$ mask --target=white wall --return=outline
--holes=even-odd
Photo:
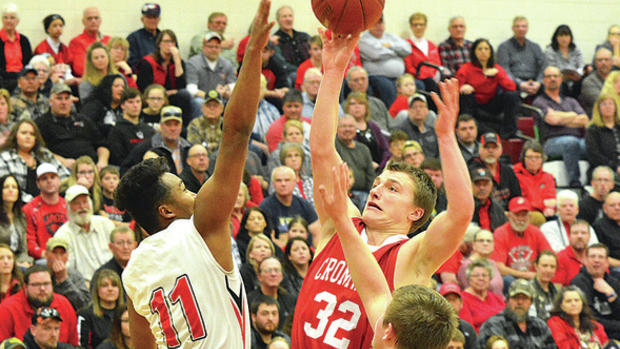
[[[605,40],[608,27],[612,24],[620,22],[620,0],[614,0],[419,0],[415,1],[401,0],[387,0],[385,10],[387,30],[402,36],[409,35],[407,21],[410,14],[417,11],[425,12],[429,19],[427,37],[437,43],[447,38],[447,23],[449,18],[459,14],[465,17],[468,26],[466,38],[474,40],[479,37],[488,37],[496,48],[501,41],[511,36],[511,20],[516,15],[525,15],[530,21],[529,38],[539,43],[544,48],[549,42],[554,29],[560,24],[569,24],[573,31],[576,43],[582,50],[587,62],[592,56],[595,45]],[[102,30],[105,34],[124,37],[132,31],[141,27],[140,19],[140,8],[144,2],[137,0],[115,0],[88,2],[72,0],[13,0],[20,8],[21,21],[18,30],[28,36],[34,48],[45,36],[41,21],[47,14],[60,13],[66,20],[65,34],[62,38],[65,43],[82,31],[81,18],[83,8],[94,5],[101,9],[103,19]],[[162,10],[162,21],[159,28],[170,28],[176,32],[183,54],[187,55],[189,48],[189,40],[195,34],[206,27],[206,19],[209,13],[218,10],[228,14],[227,36],[239,40],[245,35],[257,6],[257,0],[159,0]],[[296,29],[314,34],[319,24],[312,13],[311,0],[273,0],[272,15],[280,5],[289,4],[296,10]]]

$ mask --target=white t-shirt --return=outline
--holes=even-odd
[[[165,229],[145,239],[132,254],[131,258],[122,275],[125,290],[132,301],[136,312],[147,319],[159,347],[248,349],[251,344],[249,313],[244,286],[237,266],[230,272],[225,271],[217,262],[194,225],[193,218],[176,220]]]

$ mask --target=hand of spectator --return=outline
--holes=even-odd
[[[589,121],[589,119],[587,115],[585,114],[580,114],[575,117],[575,122],[580,124],[587,125],[587,124]]]
[[[235,42],[234,39],[230,38],[232,39],[228,39],[221,42],[221,48],[226,50],[231,49],[235,46]]]
[[[56,282],[60,283],[64,282],[67,278],[68,276],[68,272],[66,266],[64,262],[60,260],[54,260],[54,261],[51,266],[51,270],[54,275]]]
[[[90,181],[84,176],[80,176],[78,175],[76,182],[76,184],[79,184],[83,186],[88,187]]]
[[[373,169],[377,170],[376,169],[380,166],[379,165],[377,162],[373,161],[372,162]]]
[[[359,39],[359,33],[346,35],[332,33],[331,38],[328,39],[324,30],[319,28],[319,34],[321,37],[323,43],[322,64],[324,72],[327,72],[331,70],[335,70],[340,72],[344,72],[352,57],[353,51],[356,46]]]
[[[530,83],[532,90],[531,94],[533,94],[537,93],[541,86],[541,83],[537,81],[531,81]]]
[[[175,60],[176,61],[181,59],[180,53],[179,49],[175,46],[171,46],[170,49],[170,53],[172,56],[173,60]]]
[[[486,68],[488,69],[484,69],[483,74],[486,76],[491,77],[495,76],[498,72],[498,69],[494,68]]]
[[[475,90],[473,86],[468,84],[464,84],[460,89],[460,93],[468,95],[474,92],[474,90]]]
[[[107,161],[105,161],[99,160],[97,163],[97,168],[99,172],[108,165]]]
[[[574,81],[577,81],[581,79],[581,75],[578,73],[574,71],[570,70],[565,72],[564,77],[566,79]]]
[[[126,61],[120,61],[116,63],[116,66],[120,73],[121,71],[123,75],[131,75],[133,72],[131,68]]]
[[[524,81],[519,84],[519,88],[520,90],[525,92],[529,94],[531,93],[531,90],[530,85],[528,81]]]
[[[288,91],[289,89],[288,87],[285,87],[276,89],[272,90],[277,94],[275,96],[278,98],[283,98]]]
[[[441,97],[436,93],[432,91],[431,96],[437,107],[438,113],[438,117],[435,126],[435,132],[440,142],[447,137],[455,137],[454,131],[459,111],[459,92],[458,79],[452,78],[439,83]]]
[[[57,64],[53,66],[52,65],[50,79],[53,83],[58,83],[60,79],[64,79],[65,75],[65,71],[64,66],[63,64]]]
[[[280,36],[276,35],[272,35],[274,36],[270,36],[269,41],[271,41],[274,45],[278,45],[279,43]]]
[[[71,78],[73,79],[65,80],[65,83],[71,86],[75,85],[79,85],[81,82],[81,78]]]
[[[597,278],[594,278],[593,288],[597,291],[606,295],[610,295],[614,293],[614,289],[601,277]]]
[[[278,238],[276,238],[275,234],[275,230],[272,230],[270,236],[271,236],[271,240],[281,249],[284,250],[288,241],[288,237],[287,234],[280,234]]]
[[[166,90],[166,94],[169,96],[170,96],[174,95],[178,93],[178,90],[176,89],[172,89],[170,90]]]
[[[383,42],[382,45],[386,48],[390,49],[391,48],[391,44],[388,42]]]

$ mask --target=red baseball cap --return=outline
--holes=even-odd
[[[526,198],[522,197],[518,196],[520,197],[514,197],[514,198],[510,200],[508,208],[509,208],[509,211],[514,213],[522,211],[531,211],[531,207],[530,203]]]
[[[457,284],[453,283],[443,283],[440,289],[440,293],[442,296],[446,296],[448,294],[452,293],[456,294],[460,297],[462,297],[460,288]]]

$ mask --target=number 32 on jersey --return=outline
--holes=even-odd
[[[181,343],[171,315],[171,306],[180,306],[182,311],[185,322],[189,330],[192,342],[206,338],[207,333],[203,318],[188,276],[185,274],[178,277],[172,290],[166,295],[164,289],[160,287],[156,289],[151,293],[150,306],[151,312],[158,315],[160,323],[165,339],[166,345],[170,348],[174,348],[179,347]],[[182,325],[177,322],[177,326]],[[174,319],[178,321],[181,319]]]
[[[304,331],[307,336],[316,339],[325,334],[323,342],[328,345],[340,349],[346,349],[351,341],[347,337],[340,338],[336,338],[336,334],[339,329],[346,331],[350,331],[356,328],[361,315],[360,307],[355,303],[348,300],[338,305],[336,296],[330,292],[324,291],[319,293],[314,297],[314,301],[328,303],[325,307],[317,312],[316,318],[320,320],[315,329],[309,322],[304,323]],[[329,318],[336,309],[336,305],[338,312],[345,313],[351,313],[352,315],[348,320],[344,318],[339,318],[333,321],[329,325]]]

